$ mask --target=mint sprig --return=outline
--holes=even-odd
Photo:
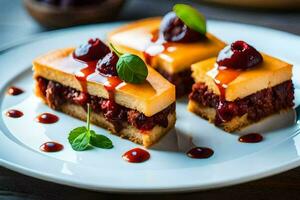
[[[191,6],[184,4],[176,4],[173,8],[173,10],[177,16],[178,17],[183,21],[185,25],[194,30],[204,35],[206,32],[206,20],[204,15],[197,10]]]
[[[71,145],[73,150],[78,151],[83,151],[87,149],[92,146],[100,148],[109,149],[113,147],[112,141],[110,139],[103,135],[96,134],[94,130],[90,130],[90,115],[91,111],[89,103],[87,106],[87,119],[86,126],[76,128],[71,131],[70,132],[68,138],[69,142]]]
[[[116,68],[117,68],[117,72],[119,77],[126,82],[137,84],[144,82],[148,74],[148,69],[144,61],[138,56],[133,54],[125,53],[126,54],[120,53],[111,43],[110,45],[113,50],[119,57]]]

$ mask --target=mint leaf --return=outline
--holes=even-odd
[[[112,141],[108,138],[106,136],[97,134],[92,130],[91,133],[91,138],[90,143],[91,145],[96,147],[105,149],[109,149],[113,148],[113,146]]]
[[[102,135],[97,135],[94,130],[90,130],[90,119],[91,109],[89,103],[87,106],[87,118],[86,127],[78,127],[69,132],[68,140],[71,145],[73,150],[77,151],[81,151],[85,150],[89,147],[91,147],[90,145],[101,148],[108,149],[112,148],[113,146],[112,141],[108,138],[107,137]]]
[[[126,82],[138,84],[138,83],[142,83],[146,78],[148,74],[148,69],[146,65],[143,60],[139,57],[135,55],[126,53],[120,56],[118,61],[117,64],[117,72],[120,78]]]
[[[74,129],[69,133],[68,140],[71,145],[75,139],[81,134],[87,131],[86,127],[78,127]]]
[[[120,52],[110,43],[111,48],[119,57],[116,68],[117,68],[117,72],[119,77],[126,82],[132,83],[136,84],[141,83],[147,78],[148,73],[148,69],[145,63],[139,56],[132,54],[126,53],[124,54]]]
[[[188,5],[184,4],[176,4],[173,8],[173,10],[180,19],[190,28],[202,34],[205,34],[206,32],[206,20],[203,14],[202,15],[199,11],[192,7]]]
[[[71,144],[72,148],[77,151],[81,151],[85,150],[89,146],[90,140],[90,136],[91,136],[89,132],[85,132],[83,133],[82,133],[75,138]]]

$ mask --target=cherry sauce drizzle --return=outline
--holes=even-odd
[[[7,93],[10,95],[14,96],[22,94],[24,91],[21,89],[17,87],[12,86],[8,88]]]
[[[203,159],[211,157],[214,153],[215,152],[211,149],[206,147],[195,147],[191,149],[185,154],[188,156],[188,157],[198,159]]]
[[[6,116],[13,118],[19,118],[23,116],[24,115],[23,112],[19,111],[20,110],[10,109],[12,110],[8,110],[6,113]]]
[[[258,133],[250,133],[239,137],[238,141],[244,143],[257,143],[262,141],[263,140],[263,136]]]
[[[40,114],[40,115],[36,117],[36,121],[40,123],[49,124],[56,123],[59,119],[59,117],[53,114],[49,113],[44,113]]]
[[[129,162],[134,163],[139,163],[147,161],[150,157],[150,153],[145,150],[144,150],[140,148],[135,148],[133,149],[132,149],[123,154],[123,159]]]
[[[64,148],[63,145],[56,142],[47,142],[43,143],[40,147],[40,150],[46,152],[56,152],[60,151]]]

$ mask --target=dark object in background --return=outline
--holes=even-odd
[[[36,0],[36,1],[50,5],[63,7],[67,7],[74,6],[72,7],[81,6],[89,6],[98,4],[103,2],[107,0]]]
[[[114,19],[120,11],[124,4],[124,0],[24,0],[24,4],[27,10],[32,17],[38,22],[42,25],[48,28],[59,28],[83,24],[93,23],[107,21]]]

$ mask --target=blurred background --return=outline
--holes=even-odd
[[[70,26],[75,26],[79,24],[95,23],[119,20],[125,21],[152,16],[162,15],[169,11],[175,3],[187,3],[196,7],[205,14],[208,19],[214,19],[246,23],[269,27],[286,31],[300,35],[300,0],[197,0],[191,1],[183,0],[179,1],[175,0],[0,0],[0,48],[20,40],[38,33]]]

